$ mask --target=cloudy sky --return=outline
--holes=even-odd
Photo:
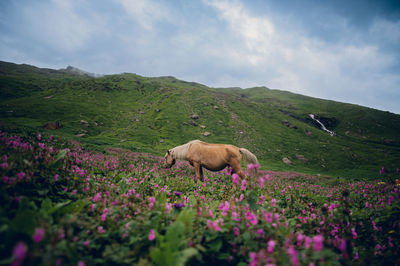
[[[197,82],[214,87],[241,87],[266,86],[273,89],[281,89],[310,96],[358,104],[400,114],[400,1],[344,0],[325,1],[313,0],[189,0],[30,0],[0,0],[0,60],[58,69],[71,65],[93,73],[106,74],[129,72],[145,76],[158,76],[171,75],[184,80]]]

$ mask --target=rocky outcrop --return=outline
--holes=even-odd
[[[283,157],[285,158],[282,158],[282,161],[286,164],[291,164],[292,163],[287,157]]]

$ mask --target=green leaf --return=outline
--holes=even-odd
[[[179,256],[178,257],[176,266],[177,265],[185,265],[186,261],[190,259],[192,257],[198,254],[198,251],[194,248],[187,248],[180,252]]]
[[[167,242],[171,243],[173,250],[177,250],[185,244],[184,242],[185,236],[185,224],[179,221],[176,221],[168,227],[165,238]]]
[[[54,162],[56,162],[64,158],[67,154],[67,150],[63,149],[62,150],[61,149],[55,158]]]
[[[221,249],[223,244],[222,239],[218,238],[216,239],[212,242],[208,244],[208,245],[210,252],[215,252],[217,253]]]
[[[184,209],[186,210],[181,211],[175,220],[183,223],[185,227],[186,234],[191,233],[193,229],[193,221],[195,214],[194,212],[188,209]]]

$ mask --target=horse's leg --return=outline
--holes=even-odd
[[[196,162],[194,162],[193,165],[195,169],[196,180],[198,180],[201,176],[201,172],[202,170],[200,164]]]
[[[237,173],[241,178],[242,179],[247,179],[246,175],[242,172],[240,164],[241,162],[236,160],[232,162],[230,163],[232,164],[230,164],[232,168],[232,173]]]
[[[203,168],[200,164],[200,180],[203,181],[204,181]]]

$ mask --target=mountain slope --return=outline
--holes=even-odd
[[[262,168],[359,177],[375,177],[382,166],[392,173],[400,164],[400,116],[360,106],[313,98],[287,92],[260,87],[247,89],[231,88],[218,89],[191,82],[182,81],[172,77],[148,78],[133,74],[110,75],[97,77],[59,70],[42,69],[31,66],[0,62],[0,86],[1,98],[0,117],[3,127],[21,128],[26,127],[44,131],[43,127],[47,122],[61,121],[62,127],[49,133],[78,140],[94,147],[102,147],[111,146],[163,155],[167,149],[194,139],[201,139],[209,142],[228,143],[247,148],[256,154],[260,160]],[[313,114],[331,130],[337,134],[333,137],[316,126],[308,114]],[[288,158],[292,164],[284,164],[282,158]],[[212,133],[205,138],[204,132]],[[197,120],[190,117],[197,114]]]

